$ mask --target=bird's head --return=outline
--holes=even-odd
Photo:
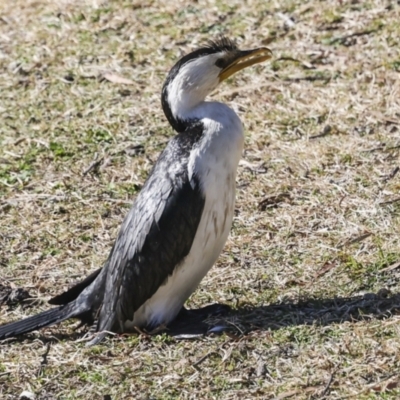
[[[268,48],[260,48],[249,50],[240,50],[233,41],[224,37],[210,43],[206,46],[198,49],[186,55],[179,60],[170,71],[164,84],[162,92],[162,104],[164,112],[170,123],[176,131],[180,132],[184,130],[186,126],[185,121],[191,116],[191,112],[197,105],[205,100],[206,96],[210,93],[223,81],[235,73],[247,67],[264,61],[270,58],[272,53]]]

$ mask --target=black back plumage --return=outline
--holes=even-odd
[[[195,175],[189,178],[188,173],[188,164],[190,151],[202,137],[203,131],[201,124],[194,123],[191,128],[173,138],[159,158],[143,188],[123,223],[113,250],[109,257],[104,299],[100,309],[98,331],[110,331],[119,332],[123,331],[123,323],[127,320],[132,320],[136,310],[157,291],[189,253],[200,221],[205,201],[198,179]]]

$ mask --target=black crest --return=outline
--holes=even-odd
[[[205,48],[209,48],[214,53],[225,51],[229,52],[230,51],[235,51],[239,49],[234,41],[224,36],[222,36],[215,40],[210,40]]]
[[[217,39],[208,41],[206,45],[197,49],[190,53],[182,57],[175,65],[172,69],[170,75],[173,70],[178,69],[189,61],[202,56],[213,54],[220,52],[235,52],[239,50],[235,42],[227,37],[222,36]]]

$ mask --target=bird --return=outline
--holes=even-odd
[[[206,100],[207,96],[217,88],[219,84],[240,70],[265,61],[272,57],[271,49],[264,47],[241,51],[234,40],[222,36],[181,57],[168,73],[161,92],[161,103],[164,114],[175,133],[158,158],[123,222],[105,264],[67,291],[48,301],[56,307],[25,319],[0,326],[0,340],[20,335],[73,318],[80,319],[82,324],[93,325],[96,335],[90,344],[97,344],[110,333],[126,333],[137,329],[153,330],[160,326],[166,326],[185,311],[184,304],[216,261],[222,251],[231,228],[234,212],[237,170],[244,146],[244,132],[241,120],[234,110],[224,103]]]

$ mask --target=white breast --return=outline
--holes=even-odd
[[[244,139],[242,125],[238,117],[233,110],[221,103],[210,102],[201,104],[202,109],[193,110],[198,115],[203,113],[208,116],[202,119],[205,129],[205,134],[198,146],[191,153],[188,166],[189,178],[195,174],[200,180],[202,190],[205,196],[205,206],[191,250],[187,256],[164,285],[160,287],[153,297],[146,302],[135,312],[134,320],[127,323],[126,328],[134,326],[155,326],[167,323],[174,319],[184,303],[192,293],[217,259],[223,248],[227,239],[231,225],[234,212],[236,172],[243,148]]]

